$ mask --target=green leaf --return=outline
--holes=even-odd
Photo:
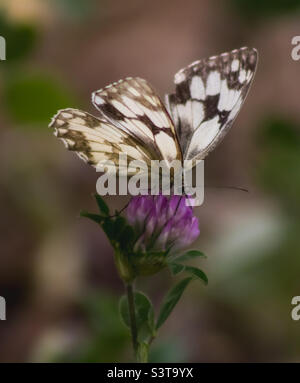
[[[208,279],[206,275],[202,270],[192,266],[184,265],[176,263],[169,263],[169,265],[168,265],[173,275],[176,275],[183,271],[184,271],[194,276],[202,281],[206,286],[208,283]]]
[[[116,217],[109,217],[109,208],[100,196],[95,195],[99,209],[103,215],[94,214],[85,211],[81,211],[80,215],[88,218],[101,225],[103,230],[113,246],[121,249],[125,253],[132,250],[135,238],[135,233],[132,227],[128,225],[126,219],[118,214]]]
[[[188,285],[193,279],[192,277],[189,277],[182,280],[169,291],[166,296],[164,300],[161,308],[160,311],[156,325],[156,329],[158,329],[166,320],[169,316],[176,305],[185,289]]]
[[[206,258],[206,255],[203,253],[197,250],[191,250],[189,251],[188,251],[182,255],[178,257],[175,258],[175,261],[178,262],[182,262],[199,257]]]
[[[181,272],[185,269],[185,265],[183,265],[175,263],[169,263],[168,265],[170,269],[172,274],[175,275],[179,274]]]
[[[119,216],[114,219],[114,235],[115,239],[117,239],[121,238],[123,230],[124,230],[127,223],[124,217]]]
[[[106,217],[104,220],[103,225],[102,223],[102,228],[110,241],[113,241],[114,239],[115,234],[114,225],[114,221],[111,219]]]
[[[99,224],[102,224],[104,219],[105,218],[99,215],[90,213],[86,211],[81,211],[80,214],[81,217],[85,217],[90,219],[95,222]]]
[[[108,206],[100,195],[96,194],[95,193],[95,198],[99,209],[101,213],[102,213],[107,216],[109,215],[109,210]]]
[[[208,284],[208,279],[206,275],[202,270],[192,266],[185,266],[185,271],[199,279],[206,285]]]
[[[125,251],[132,250],[134,243],[135,238],[136,236],[134,230],[130,225],[126,225],[123,229],[119,236],[119,242],[120,248],[124,250]]]
[[[125,219],[124,218],[124,217],[119,216],[115,218],[106,217],[103,226],[103,230],[104,230],[111,241],[118,242],[120,247],[123,251],[126,249],[121,246],[125,244],[120,242],[123,236],[123,231],[124,231],[127,224]]]
[[[134,293],[135,310],[136,314],[136,319],[137,329],[139,334],[139,338],[146,338],[152,335],[154,331],[154,312],[152,304],[148,297],[144,294],[138,291]],[[128,304],[127,296],[125,295],[121,297],[119,304],[119,310],[122,320],[127,327],[130,328],[130,320]]]

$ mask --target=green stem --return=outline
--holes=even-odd
[[[133,348],[135,355],[137,358],[138,348],[138,335],[136,321],[136,316],[134,299],[133,288],[133,284],[129,282],[126,286],[127,295],[129,311],[131,336]]]
[[[149,344],[145,342],[144,342],[140,344],[139,347],[137,358],[138,362],[145,363],[149,362],[148,361],[149,345]]]

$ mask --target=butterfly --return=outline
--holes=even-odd
[[[120,153],[126,153],[128,160],[142,161],[151,167],[151,160],[164,160],[170,167],[173,160],[203,160],[216,146],[229,130],[245,99],[254,76],[257,64],[257,50],[245,47],[195,62],[175,73],[175,92],[167,95],[165,105],[151,85],[145,79],[128,77],[92,93],[92,102],[100,113],[99,118],[80,110],[71,108],[60,110],[53,118],[49,126],[54,128],[54,134],[63,141],[68,149],[77,153],[85,161],[96,168],[100,162],[114,163],[119,171],[129,164],[119,161]],[[126,169],[129,175],[136,173],[136,167]]]

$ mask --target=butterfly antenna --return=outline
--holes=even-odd
[[[176,207],[175,214],[176,214],[179,207],[180,203],[182,199],[182,195],[181,195]]]
[[[240,191],[249,193],[249,190],[245,188],[241,187],[231,186],[209,186],[206,188],[215,189],[228,189]]]
[[[128,207],[130,200],[122,209],[115,214],[114,215],[110,215],[109,218],[113,218],[118,216]]]

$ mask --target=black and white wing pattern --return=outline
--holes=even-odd
[[[54,128],[56,136],[63,140],[68,149],[74,151],[84,160],[95,167],[99,164],[112,163],[118,172],[126,167],[129,175],[137,172],[136,167],[127,167],[131,160],[139,160],[151,168],[151,160],[165,160],[168,165],[174,160],[203,159],[220,141],[230,128],[246,96],[255,72],[257,61],[257,53],[255,49],[243,48],[195,62],[175,74],[175,94],[167,95],[166,100],[170,115],[151,85],[141,78],[126,78],[93,93],[92,102],[101,114],[99,118],[85,112],[70,108],[59,111],[53,118],[50,127]],[[119,154],[127,154],[127,163],[120,163]]]
[[[257,50],[244,47],[227,53],[197,61],[178,72],[174,79],[176,86],[175,93],[166,96],[167,106],[173,119],[184,159],[203,159],[220,141],[230,128],[244,101],[255,73],[257,61]]]
[[[103,118],[108,121],[113,125],[129,135],[139,144],[147,148],[154,160],[165,160],[168,164],[175,160],[182,160],[180,147],[178,142],[174,125],[165,107],[156,93],[151,86],[146,80],[139,78],[126,78],[110,85],[92,94],[92,101],[95,106],[100,112]]]
[[[100,164],[107,166],[109,172],[112,169],[108,168],[113,165],[117,173],[127,168],[128,174],[135,174],[137,171],[136,167],[127,167],[129,161],[136,160],[150,165],[151,161],[151,155],[146,146],[137,142],[133,135],[118,128],[106,120],[97,118],[90,114],[80,110],[68,108],[60,111],[54,116],[49,126],[54,128],[54,134],[63,141],[68,150],[75,151],[82,160],[95,167]],[[119,153],[127,153],[127,161],[119,163]]]

